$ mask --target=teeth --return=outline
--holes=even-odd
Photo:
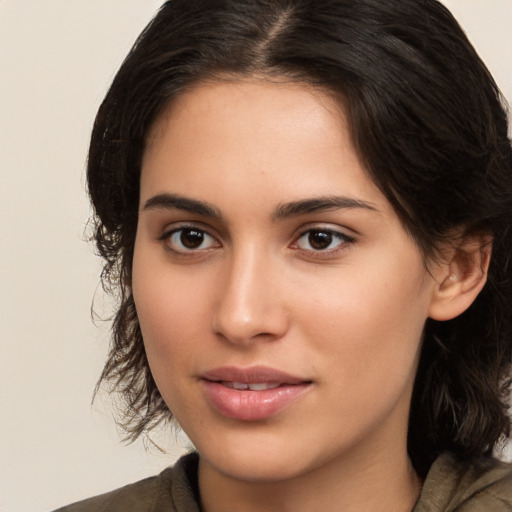
[[[232,387],[237,390],[246,390],[250,387],[248,385],[244,383],[232,382]]]
[[[245,383],[225,381],[221,383],[226,387],[238,390],[242,390],[261,391],[269,389],[273,389],[279,387],[280,383]]]
[[[279,384],[277,383],[252,383],[248,385],[250,390],[255,391],[260,391],[268,389],[273,389],[279,386]]]

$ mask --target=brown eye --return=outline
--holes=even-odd
[[[340,232],[328,229],[310,229],[302,234],[295,243],[296,248],[303,250],[318,252],[325,252],[339,249],[354,241],[352,238]]]
[[[204,233],[195,229],[182,229],[180,235],[180,241],[183,246],[189,249],[196,249],[200,247],[204,240]]]
[[[311,231],[308,235],[308,241],[311,247],[316,250],[322,250],[327,249],[331,245],[333,238],[332,234],[330,232],[318,231]]]
[[[162,237],[169,249],[175,252],[182,253],[205,250],[219,246],[218,242],[213,237],[203,230],[193,227],[183,227],[175,230]]]

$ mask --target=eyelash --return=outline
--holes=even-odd
[[[180,225],[164,232],[159,238],[160,241],[164,242],[167,250],[182,257],[188,257],[195,256],[199,252],[203,253],[212,248],[212,247],[204,248],[188,248],[177,249],[172,247],[171,245],[173,237],[181,233],[180,238],[185,231],[194,232],[202,235],[203,239],[208,237],[210,239],[215,242],[213,247],[219,247],[220,245],[213,236],[209,234],[206,230],[196,225],[190,225]]]
[[[309,257],[320,258],[324,258],[335,255],[341,251],[346,250],[355,240],[354,238],[340,231],[334,229],[323,227],[313,227],[302,231],[292,244],[291,247],[296,250],[308,253]],[[307,236],[308,238],[314,233],[328,236],[329,245],[337,239],[339,243],[338,242],[334,248],[318,249],[305,249],[300,247],[299,244],[300,240]],[[309,238],[308,243],[311,245],[311,241]]]
[[[340,231],[329,228],[321,227],[314,227],[303,230],[289,247],[307,254],[311,257],[318,258],[323,258],[328,257],[348,248],[356,239]],[[192,224],[180,225],[164,232],[159,238],[160,241],[165,242],[165,249],[181,257],[192,257],[196,256],[200,253],[204,254],[208,251],[221,245],[207,230]],[[186,231],[199,233],[204,239],[211,239],[214,243],[205,248],[184,248],[176,249],[171,246],[172,240],[174,236],[179,235],[180,240],[175,240],[174,243],[179,243],[184,244],[181,238]],[[307,236],[310,237],[313,233],[327,235],[326,241],[329,241],[329,245],[337,239],[339,243],[333,248],[322,249],[304,248],[299,246],[300,240]],[[311,239],[308,244],[311,246]]]

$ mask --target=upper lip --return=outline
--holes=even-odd
[[[224,366],[204,372],[201,376],[203,379],[215,382],[230,382],[245,383],[249,384],[254,383],[276,383],[293,385],[311,381],[310,380],[298,377],[279,370],[263,366],[254,366],[246,368],[242,368],[233,366]]]

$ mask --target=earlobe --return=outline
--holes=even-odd
[[[492,248],[492,236],[485,234],[469,235],[459,244],[448,251],[446,263],[439,265],[435,277],[436,283],[429,311],[429,317],[435,320],[443,321],[453,319],[465,311],[474,301],[486,283]]]

